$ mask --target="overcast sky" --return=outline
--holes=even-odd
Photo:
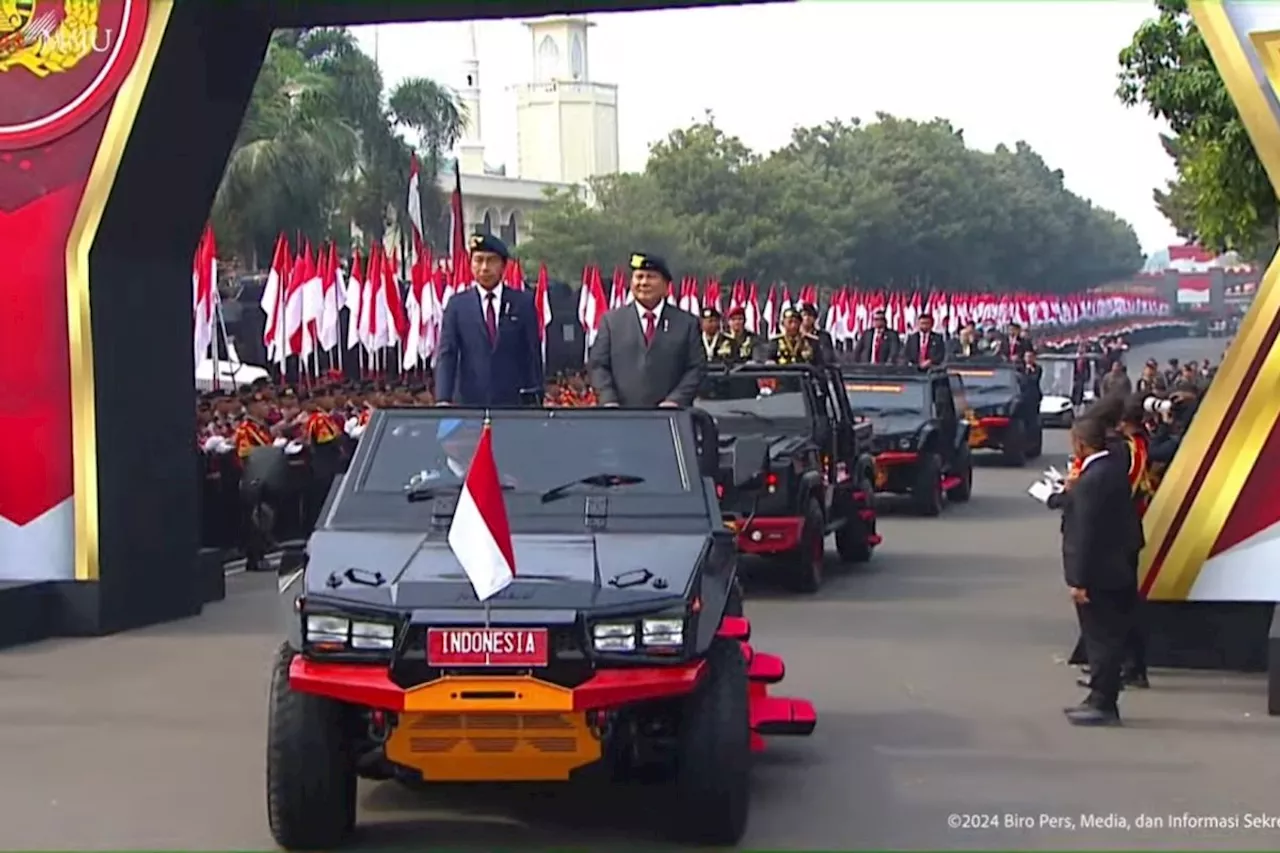
[[[622,168],[641,170],[650,144],[712,109],[719,125],[761,152],[785,145],[792,129],[835,118],[872,117],[877,110],[918,119],[946,117],[963,129],[969,145],[984,149],[1024,139],[1065,176],[1069,188],[1129,220],[1147,253],[1176,242],[1174,232],[1152,204],[1151,193],[1174,173],[1157,137],[1163,126],[1140,109],[1126,109],[1114,98],[1118,52],[1154,8],[1147,2],[824,2],[593,15],[588,45],[591,78],[618,85]],[[516,19],[477,24],[483,100],[481,118],[487,161],[516,170],[515,100],[510,88],[531,78],[534,47],[527,29]],[[425,76],[457,88],[469,47],[466,23],[420,23],[358,28],[364,49],[376,52],[389,85],[407,76]]]

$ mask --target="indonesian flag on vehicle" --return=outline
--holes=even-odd
[[[478,599],[483,602],[507,588],[515,577],[515,561],[502,488],[492,448],[491,423],[486,420],[458,500],[448,535],[448,543],[471,583]]]

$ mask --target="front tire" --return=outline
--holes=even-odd
[[[677,766],[672,793],[675,801],[672,816],[671,834],[676,842],[714,846],[735,846],[745,834],[750,805],[750,724],[747,668],[739,642],[716,637],[706,655],[707,673],[700,685],[685,701],[680,726]]]
[[[1022,422],[1014,420],[1010,423],[1006,431],[1003,442],[1002,460],[1008,467],[1023,467],[1027,459],[1027,437],[1025,427]]]
[[[357,779],[346,733],[344,706],[332,700],[295,692],[289,687],[288,673],[294,652],[284,643],[278,651],[270,685],[267,757],[267,807],[270,830],[276,843],[285,850],[313,850],[341,848],[355,828]]]
[[[911,492],[912,502],[918,514],[927,517],[938,517],[943,510],[942,469],[941,462],[937,455],[931,453],[921,457]]]
[[[811,498],[806,507],[799,545],[795,553],[791,579],[793,588],[798,592],[808,594],[817,593],[823,581],[825,554],[825,521],[820,504]]]
[[[948,499],[957,503],[966,502],[971,499],[973,482],[973,462],[971,452],[966,446],[957,457],[956,472],[961,482],[946,493]]]
[[[846,499],[848,508],[846,522],[835,534],[835,542],[838,555],[844,563],[866,563],[872,558],[873,548],[869,541],[869,537],[874,531],[871,525],[860,516],[861,508],[850,493]],[[869,508],[874,500],[874,487],[870,482],[862,481],[855,486],[855,490],[860,491],[867,496],[867,503]]]

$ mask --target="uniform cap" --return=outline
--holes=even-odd
[[[662,275],[667,281],[671,281],[673,277],[669,267],[664,259],[659,256],[637,252],[631,255],[629,265],[631,270],[644,270],[656,272]]]
[[[740,317],[746,318],[746,312],[744,306],[735,306],[730,308],[727,314],[727,318]]]
[[[478,233],[471,236],[468,243],[468,249],[470,253],[483,252],[495,254],[507,261],[511,257],[507,246],[502,240],[491,234]]]
[[[720,319],[721,316],[719,311],[714,307],[708,306],[703,308],[701,314],[702,319]]]

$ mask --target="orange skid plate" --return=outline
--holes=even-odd
[[[427,782],[473,782],[502,781],[519,782],[566,781],[574,770],[600,760],[601,742],[587,725],[585,713],[482,712],[464,713],[424,713],[403,714],[384,747],[387,759],[396,765],[417,771]]]

